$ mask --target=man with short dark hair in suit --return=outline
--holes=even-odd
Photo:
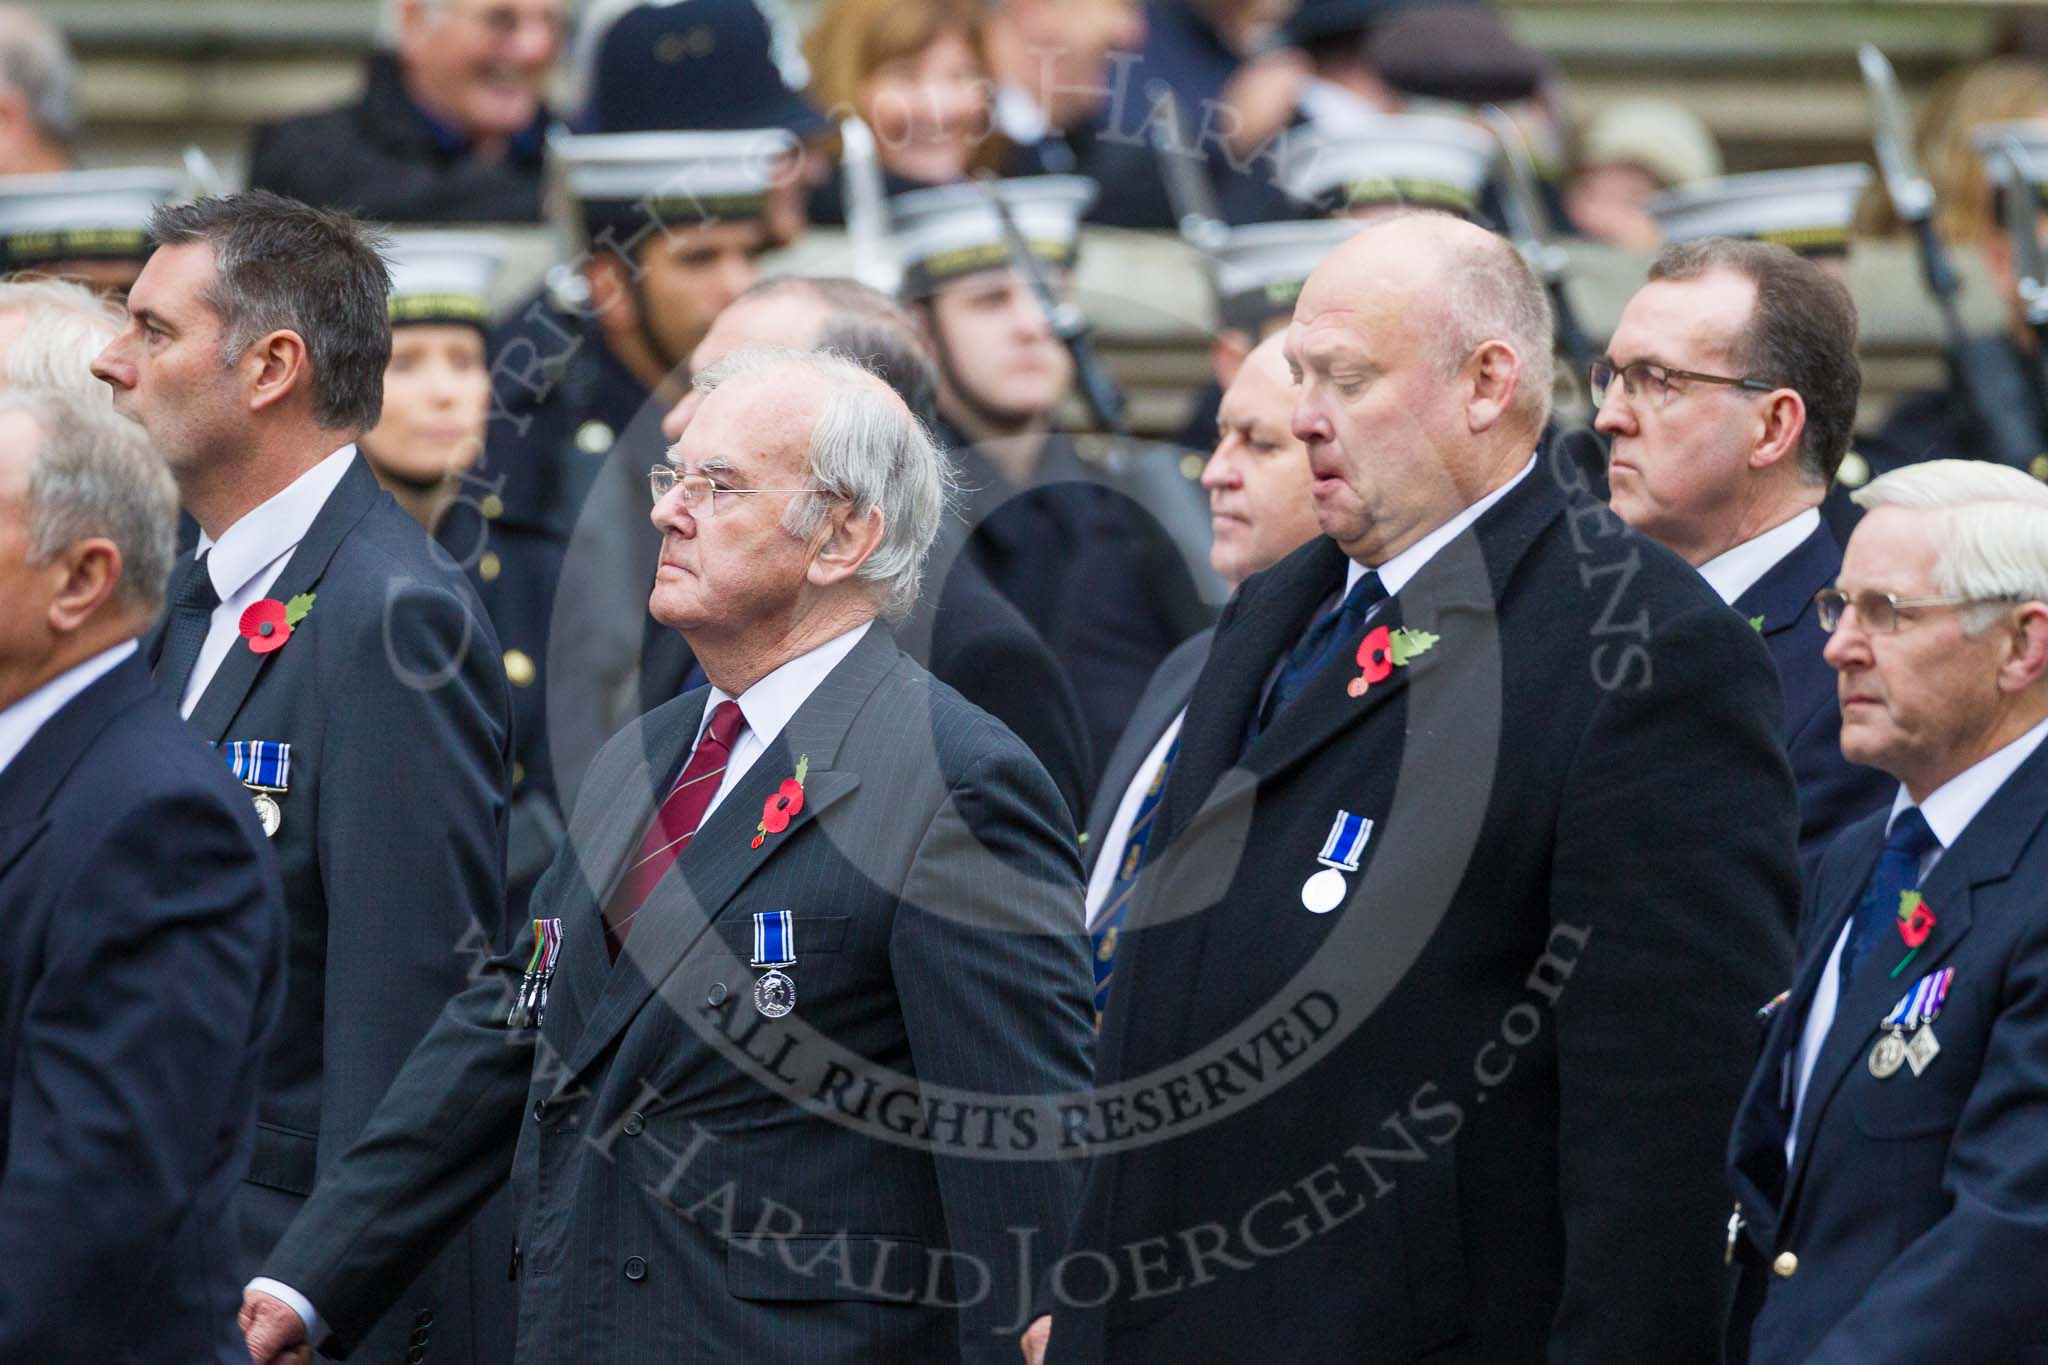
[[[353,442],[378,419],[390,339],[386,271],[374,237],[348,217],[253,191],[159,210],[151,225],[159,245],[130,294],[128,326],[92,362],[119,411],[139,420],[170,467],[201,537],[174,570],[168,610],[142,647],[160,690],[249,786],[282,866],[289,919],[285,1016],[264,1066],[256,1143],[237,1205],[249,1259],[268,1253],[316,1182],[353,1141],[438,1010],[468,982],[470,963],[501,947],[509,701],[495,639],[460,571],[378,484]],[[498,1288],[510,1237],[478,1235],[429,1272],[369,1342],[383,1359],[432,1343],[438,1359],[491,1359],[509,1333],[510,1299]]]
[[[248,1163],[262,1055],[282,1003],[283,889],[246,793],[157,695],[133,642],[157,614],[174,551],[176,493],[169,475],[134,424],[72,394],[0,393],[0,964],[0,1302],[0,1360],[157,1360],[236,1365],[245,1354],[231,1327],[243,1271],[234,1233],[233,1196]]]
[[[944,458],[895,392],[852,360],[817,353],[743,349],[696,379],[707,396],[650,482],[663,543],[649,611],[685,636],[710,680],[628,725],[593,760],[562,853],[535,889],[532,925],[504,966],[450,1004],[351,1154],[331,1173],[264,1269],[316,1304],[343,1352],[473,1204],[510,1177],[518,1208],[519,1362],[1013,1362],[1016,1285],[1033,1283],[1066,1232],[1075,1180],[1048,1103],[1087,1086],[1090,1038],[1074,832],[1050,779],[1014,736],[898,651],[884,623],[909,611],[944,502]],[[260,1363],[304,1338],[300,1321],[278,1301],[251,1296],[249,1348]]]
[[[1210,564],[1232,589],[1319,535],[1305,447],[1291,431],[1293,396],[1282,336],[1277,334],[1260,343],[1241,361],[1215,416],[1221,439],[1205,465],[1201,480],[1209,496],[1213,531]],[[1089,814],[1083,856],[1098,1018],[1108,994],[1117,940],[1148,844],[1151,819],[1171,766],[1189,699],[1209,652],[1214,630],[1204,630],[1177,647],[1156,669],[1111,755]]]
[[[2048,623],[2048,490],[2019,470],[1953,459],[1907,466],[1876,479],[1853,496],[1866,510],[1819,611],[1839,683],[1844,753],[1897,779],[1891,803],[1841,834],[1810,881],[1792,988],[1764,1010],[1771,1026],[1729,1144],[1730,1180],[1739,1201],[1727,1227],[1727,1254],[1741,1263],[1727,1358],[1750,1365],[2036,1361],[2048,1350],[2048,1303],[2036,1281],[2048,1249],[2048,1098],[2041,1059],[2048,1046]]]
[[[1723,1135],[1749,1069],[1741,1039],[1757,1002],[1786,972],[1797,891],[1794,792],[1776,737],[1780,698],[1765,648],[1688,567],[1584,496],[1574,465],[1535,456],[1549,404],[1553,328],[1543,289],[1507,241],[1447,215],[1405,212],[1367,226],[1319,265],[1300,295],[1286,343],[1322,537],[1243,584],[1225,611],[1192,700],[1154,834],[1166,850],[1141,876],[1104,1022],[1095,1098],[1071,1117],[1076,1143],[1095,1148],[1071,1249],[1046,1278],[1051,1361],[1140,1365],[1197,1360],[1714,1362],[1722,1334],[1716,1239]]]
[[[1819,509],[1851,440],[1860,382],[1856,308],[1845,286],[1817,263],[1776,244],[1714,237],[1667,248],[1651,267],[1648,283],[1627,305],[1595,374],[1601,404],[1595,427],[1612,438],[1610,506],[1624,521],[1684,557],[1760,633],[1771,652],[1784,693],[1783,737],[1799,791],[1801,862],[1809,874],[1833,836],[1889,799],[1886,775],[1843,757],[1834,673],[1821,656],[1827,638],[1815,619],[1813,596],[1833,582],[1842,554]]]

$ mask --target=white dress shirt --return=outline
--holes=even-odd
[[[350,443],[330,454],[282,490],[228,527],[216,541],[202,533],[196,551],[207,555],[206,569],[221,602],[211,614],[209,627],[180,704],[180,714],[189,718],[212,678],[240,637],[240,620],[247,607],[266,596],[355,457],[356,447]]]
[[[700,828],[783,729],[824,678],[845,659],[872,626],[869,621],[801,654],[759,679],[736,699],[713,685],[691,745],[692,751],[708,726],[712,712],[724,701],[736,700],[746,723],[735,741],[720,782],[700,822]]]
[[[1184,707],[1173,719],[1139,765],[1120,800],[1091,873],[1085,896],[1086,924],[1092,931],[1116,881],[1118,870],[1124,858],[1124,848],[1152,779],[1181,730],[1187,712]]]
[[[2048,737],[2048,721],[2044,721],[1936,789],[1919,808],[1938,844],[1921,858],[1918,880],[1924,882],[1940,859],[1997,791]],[[1853,913],[1837,938],[1820,980],[1795,1053],[1796,1087],[1793,1114],[1785,1145],[1788,1171],[1793,1161],[1800,1118],[1812,1069],[1833,1022],[1839,999],[1839,961],[1854,921]],[[1900,815],[1914,804],[1902,784],[1896,795],[1886,829],[1888,836]]]
[[[85,690],[138,649],[136,642],[131,639],[107,649],[76,665],[46,682],[35,690],[0,711],[0,773],[4,771],[48,721]]]
[[[693,751],[718,704],[737,699],[745,724],[734,743],[725,771],[699,825],[708,819],[823,680],[844,660],[872,626],[868,621],[788,661],[753,684],[736,699],[714,684],[690,746]],[[317,1346],[325,1336],[319,1312],[304,1295],[287,1285],[266,1277],[255,1277],[246,1287],[278,1298],[292,1308],[306,1325],[306,1340]]]
[[[1787,521],[1724,552],[1700,566],[1698,571],[1722,599],[1731,605],[1767,573],[1808,538],[1821,523],[1819,509],[1809,508]]]

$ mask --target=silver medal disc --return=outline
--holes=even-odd
[[[267,792],[257,792],[253,799],[255,812],[267,837],[274,837],[281,825],[281,809],[273,797]]]
[[[1312,875],[1305,882],[1301,891],[1301,900],[1307,910],[1315,914],[1327,914],[1342,903],[1348,886],[1344,876],[1338,869],[1326,867]]]
[[[758,1012],[766,1017],[779,1018],[787,1015],[793,1010],[796,998],[796,990],[793,980],[779,969],[771,969],[755,983],[753,995]]]
[[[1868,1067],[1871,1074],[1878,1079],[1886,1079],[1895,1074],[1906,1060],[1907,1050],[1905,1042],[1898,1032],[1894,1031],[1879,1040],[1870,1053]]]

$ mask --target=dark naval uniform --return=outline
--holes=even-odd
[[[493,407],[485,451],[437,533],[443,545],[464,565],[501,640],[513,706],[513,809],[508,838],[508,894],[515,922],[535,881],[551,859],[562,835],[562,800],[547,739],[548,696],[546,671],[556,590],[577,516],[618,435],[648,403],[649,394],[606,347],[594,321],[579,320],[538,296],[514,311],[492,337]]]
[[[1168,653],[1214,619],[1179,548],[1148,510],[1076,453],[1074,437],[1056,431],[1047,439],[1033,487],[1024,491],[1011,484],[965,438],[941,424],[940,436],[951,450],[966,489],[963,511],[971,528],[966,554],[1042,635],[1065,670],[1080,703],[1098,775],[1148,681]]]

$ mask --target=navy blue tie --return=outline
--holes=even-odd
[[[1855,914],[1840,959],[1840,988],[1846,991],[1859,966],[1885,935],[1895,933],[1901,894],[1918,887],[1921,858],[1941,845],[1918,808],[1910,806],[1895,819]]]
[[[1316,620],[1291,652],[1246,738],[1246,746],[1305,689],[1312,678],[1331,662],[1345,645],[1361,637],[1371,611],[1389,597],[1377,573],[1369,570],[1358,579],[1337,607]]]
[[[154,675],[160,692],[175,708],[180,706],[210,627],[212,614],[220,603],[207,563],[207,552],[201,552],[193,561],[171,599],[165,636]]]

